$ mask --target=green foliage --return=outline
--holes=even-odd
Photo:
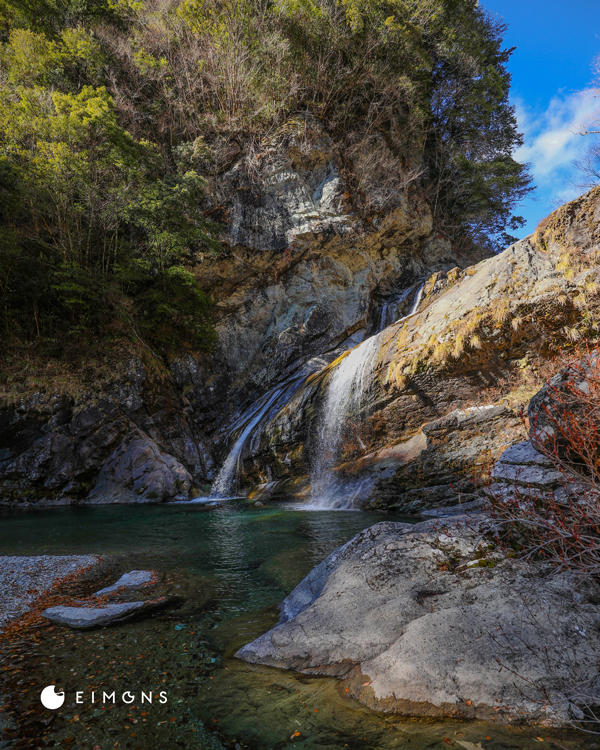
[[[120,282],[126,286],[135,302],[135,318],[137,327],[142,336],[152,341],[164,350],[176,349],[178,343],[187,342],[191,347],[207,348],[215,342],[215,334],[210,322],[211,302],[198,285],[198,281],[190,271],[182,266],[170,266],[165,271],[152,272],[150,266],[142,261],[138,261],[128,267],[120,270],[119,276]]]
[[[368,209],[384,211],[411,180],[430,199],[437,227],[458,243],[503,243],[520,221],[510,213],[514,203],[527,189],[527,171],[510,156],[520,141],[508,95],[510,79],[505,67],[510,53],[502,49],[502,27],[492,23],[475,0],[63,0],[0,0],[0,321],[4,336],[62,339],[121,327],[166,350],[174,337],[193,346],[211,346],[210,305],[188,267],[206,251],[217,252],[216,228],[204,217],[206,174],[218,175],[229,147],[255,145],[297,113],[309,112],[321,121],[341,148]]]
[[[21,337],[62,341],[102,333],[113,326],[139,337],[141,330],[148,341],[166,349],[169,340],[203,347],[211,345],[210,305],[192,276],[182,276],[182,260],[198,250],[218,249],[209,227],[198,210],[206,183],[196,172],[166,166],[157,147],[147,140],[134,138],[122,125],[114,100],[106,86],[85,82],[98,80],[105,56],[90,30],[77,25],[60,29],[53,40],[43,32],[24,28],[11,29],[0,53],[5,75],[0,85],[0,197],[0,306],[3,335],[7,338]],[[137,265],[135,285],[121,270]],[[165,332],[169,326],[173,330],[170,340]]]

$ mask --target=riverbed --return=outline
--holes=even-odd
[[[102,555],[101,577],[106,583],[131,568],[157,570],[162,578],[159,591],[180,597],[182,605],[146,620],[88,632],[73,631],[42,622],[2,645],[3,684],[0,690],[19,711],[13,746],[148,750],[175,748],[275,750],[281,748],[457,748],[494,750],[540,746],[575,749],[600,747],[598,740],[571,733],[502,727],[475,722],[414,721],[372,712],[351,699],[340,681],[244,664],[232,656],[238,648],[272,626],[278,619],[277,603],[327,554],[365,527],[384,519],[379,515],[363,512],[312,512],[278,506],[252,508],[231,502],[211,511],[199,505],[108,506],[50,509],[33,512],[2,512],[0,519],[0,555]],[[63,708],[51,713],[39,705],[39,690],[49,683],[64,689],[67,697]],[[91,579],[69,590],[75,597],[90,593],[99,582]],[[103,703],[99,695],[116,691],[116,702]],[[142,701],[141,691],[154,694],[153,702]],[[131,703],[121,700],[124,691],[135,697]],[[155,698],[163,691],[166,703]],[[78,690],[82,701],[74,702]]]

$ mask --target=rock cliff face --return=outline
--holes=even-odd
[[[466,265],[479,255],[474,250],[465,256],[454,251],[446,240],[433,234],[430,207],[415,189],[400,190],[384,214],[365,213],[364,207],[349,200],[349,176],[335,145],[312,120],[291,123],[263,145],[262,152],[242,155],[213,181],[212,202],[227,227],[225,252],[217,258],[198,258],[198,276],[215,301],[216,350],[209,357],[183,353],[166,365],[142,348],[124,353],[108,379],[76,372],[75,383],[7,394],[0,412],[0,497],[5,501],[68,501],[86,499],[164,499],[188,495],[192,487],[206,486],[230,446],[229,426],[252,401],[310,364],[309,371],[318,369],[373,329],[383,303],[391,295],[436,270]]]
[[[432,212],[421,194],[408,183],[382,213],[376,213],[377,201],[352,202],[350,186],[355,183],[334,143],[313,122],[291,125],[264,144],[260,153],[242,155],[214,181],[213,209],[222,212],[229,247],[218,258],[198,258],[197,275],[215,302],[216,349],[210,356],[182,353],[167,364],[141,348],[124,356],[108,379],[78,377],[78,387],[52,387],[6,399],[0,414],[0,497],[7,500],[166,499],[205,489],[243,428],[256,400],[294,381],[291,400],[266,413],[260,429],[241,449],[243,487],[275,482],[283,489],[305,492],[314,458],[325,396],[337,356],[379,330],[375,357],[358,413],[348,414],[333,468],[340,478],[368,479],[368,503],[374,507],[412,509],[471,497],[502,450],[522,438],[519,411],[540,382],[537,371],[563,344],[590,333],[597,296],[593,279],[598,265],[600,193],[598,189],[551,215],[535,235],[486,260],[479,251],[459,252],[433,230]],[[407,313],[421,282],[418,310],[407,318],[387,324]]]
[[[341,159],[333,142],[312,119],[291,121],[271,139],[265,142],[261,151],[246,155],[219,179],[216,195],[223,200],[227,213],[228,241],[235,245],[241,245],[260,251],[285,250],[301,235],[347,232],[355,221],[342,175]]]
[[[206,472],[207,467],[199,450],[200,442],[178,396],[167,380],[150,377],[142,361],[136,359],[125,363],[123,375],[108,382],[96,383],[88,390],[75,395],[38,393],[0,411],[0,495],[5,502],[69,502],[89,498],[97,502],[116,501],[160,501],[178,496],[187,498],[194,479]]]
[[[440,500],[452,502],[480,486],[492,464],[504,449],[523,437],[519,414],[541,382],[539,373],[554,356],[575,341],[595,334],[594,312],[598,304],[596,281],[600,248],[600,190],[596,189],[551,215],[534,235],[471,267],[438,272],[427,278],[419,311],[379,333],[371,378],[357,413],[348,416],[343,444],[337,459],[337,474],[352,476],[360,469],[373,477],[375,483],[369,485],[369,501],[374,505],[410,509]],[[319,448],[313,441],[331,373],[330,367],[306,384],[268,426],[257,449],[246,463],[252,479],[267,481],[310,473],[313,452]]]

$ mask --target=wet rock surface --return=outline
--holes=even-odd
[[[124,589],[136,589],[151,584],[157,580],[157,575],[154,571],[144,570],[133,570],[124,574],[114,583],[95,592],[94,596],[99,597],[118,592]]]
[[[598,583],[569,573],[551,575],[540,566],[504,558],[484,534],[488,522],[481,517],[435,520],[418,524],[380,523],[357,535],[314,569],[282,603],[280,623],[236,654],[246,661],[315,674],[331,674],[345,680],[350,693],[360,701],[379,710],[410,715],[472,717],[504,722],[563,724],[582,716],[580,704],[600,699],[597,677],[600,615]]]
[[[56,624],[63,625],[76,629],[88,629],[118,624],[149,615],[172,604],[172,600],[167,597],[162,597],[154,600],[110,603],[102,606],[57,606],[46,609],[41,613],[45,618]]]

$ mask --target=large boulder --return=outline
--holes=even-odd
[[[175,498],[186,499],[191,489],[192,477],[182,464],[171,455],[161,451],[153,441],[142,435],[138,435],[124,441],[109,458],[101,470],[92,497],[106,501],[109,497],[118,502],[143,501],[162,501]]]
[[[331,674],[345,680],[349,692],[360,701],[376,709],[409,715],[472,717],[506,722],[565,724],[582,715],[579,704],[595,705],[600,698],[600,682],[597,677],[600,648],[600,585],[591,579],[567,573],[545,576],[542,567],[503,557],[485,535],[486,521],[458,519],[416,524],[380,523],[360,533],[314,569],[282,603],[280,623],[236,654],[245,661],[314,674]]]

